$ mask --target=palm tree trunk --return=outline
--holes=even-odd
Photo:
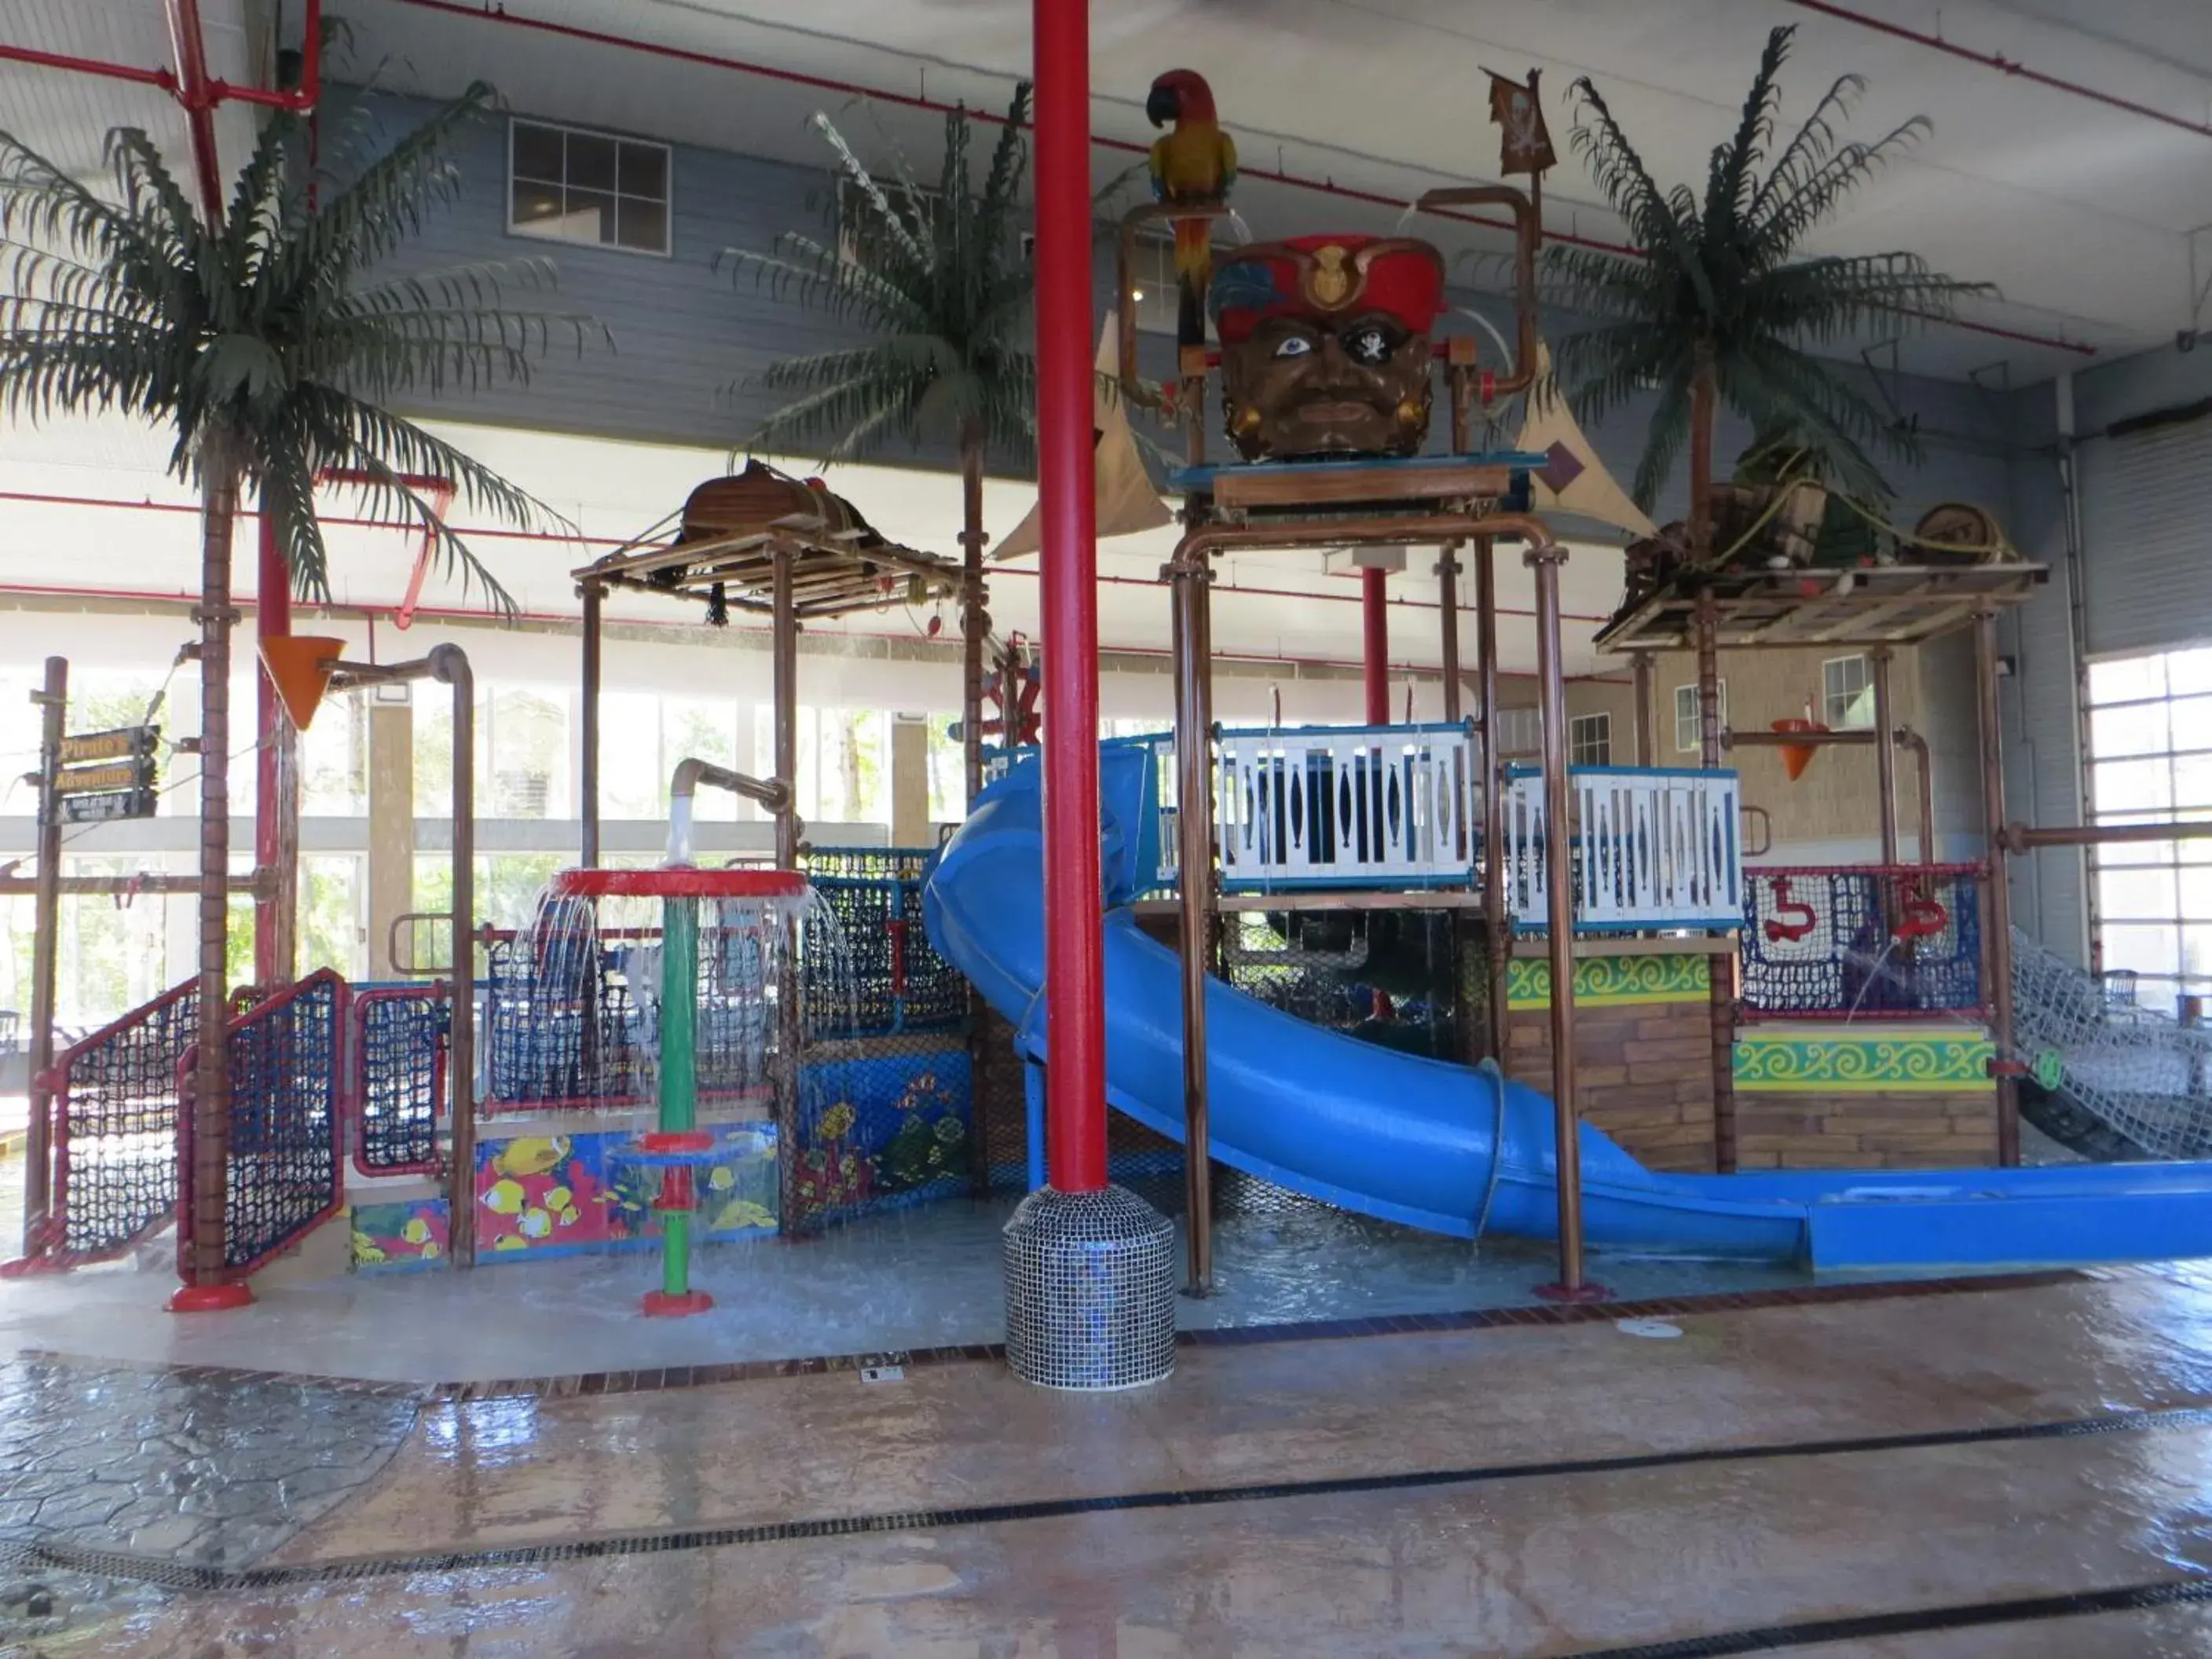
[[[1717,397],[1714,367],[1710,347],[1701,343],[1697,349],[1691,391],[1689,543],[1693,562],[1702,563],[1712,551],[1712,458]]]
[[[959,440],[963,492],[962,621],[963,649],[963,759],[967,801],[971,807],[982,786],[982,736],[981,729],[984,675],[984,647],[989,623],[984,610],[982,494],[984,437],[981,423],[970,416],[961,423]],[[1010,732],[1001,738],[1011,746]]]
[[[201,684],[201,810],[198,1051],[191,1112],[191,1242],[188,1278],[196,1285],[217,1284],[227,1267],[227,1158],[230,1120],[227,1036],[228,951],[229,851],[227,765],[229,720],[229,636],[232,625],[231,545],[241,483],[236,449],[226,440],[216,439],[204,459]]]

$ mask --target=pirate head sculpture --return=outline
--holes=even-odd
[[[1247,459],[1418,453],[1425,442],[1431,416],[1430,332],[1443,302],[1443,263],[1436,248],[1420,240],[1346,235],[1305,237],[1243,247],[1221,260],[1212,285],[1211,302],[1221,344],[1226,433],[1239,453]]]

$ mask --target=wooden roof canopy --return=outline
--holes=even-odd
[[[1679,571],[1648,594],[1626,606],[1595,637],[1599,648],[1609,651],[1695,649],[1699,593],[1710,591],[1716,613],[1717,645],[1729,649],[1823,646],[1914,645],[1962,627],[1978,611],[2019,604],[2049,577],[2048,568],[2019,562],[1966,565],[1890,564],[1832,569]]]
[[[726,606],[773,616],[775,568],[780,553],[791,558],[794,617],[802,619],[833,617],[898,602],[920,605],[955,594],[961,576],[957,565],[933,555],[896,544],[874,530],[849,502],[818,480],[800,480],[752,460],[742,474],[708,482],[693,491],[680,511],[638,538],[573,573],[579,584],[697,599],[708,604],[711,614]],[[672,521],[678,526],[672,538],[658,538]]]

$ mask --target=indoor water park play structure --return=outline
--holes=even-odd
[[[691,1264],[705,1240],[803,1236],[887,1207],[1030,1192],[1008,1232],[1014,1322],[1035,1319],[1070,1260],[1152,1264],[1169,1224],[1105,1178],[1178,1188],[1186,1291],[1212,1291],[1215,1219],[1241,1207],[1319,1203],[1458,1239],[1511,1235],[1557,1243],[1554,1297],[1597,1299],[1583,1249],[1861,1270],[2212,1254],[2212,1165],[2180,1162],[2017,1169],[2021,1084],[2070,1101],[2142,1152],[2202,1152],[2207,1072],[2193,1050],[2154,1088],[2114,1079],[2096,988],[2015,960],[2005,860],[2032,847],[2205,833],[2201,824],[2116,831],[2007,825],[1998,756],[1996,617],[2045,580],[1987,520],[1933,514],[1869,556],[1824,564],[1799,479],[1742,484],[1725,551],[1696,557],[1670,527],[1632,547],[1624,603],[1597,638],[1635,677],[1634,764],[1571,764],[1555,530],[1601,467],[1572,424],[1516,445],[1505,416],[1538,376],[1539,167],[1530,185],[1432,191],[1390,234],[1318,232],[1178,258],[1186,294],[1171,380],[1147,380],[1136,341],[1133,253],[1142,236],[1212,225],[1227,179],[1175,180],[1122,223],[1117,376],[1126,399],[1180,428],[1182,536],[1165,574],[1173,622],[1174,729],[1093,747],[1096,642],[1064,632],[1083,562],[1048,563],[1042,659],[1002,650],[1001,750],[961,823],[938,848],[810,848],[794,810],[799,627],[890,604],[957,603],[967,641],[963,736],[981,738],[988,625],[975,548],[964,568],[890,542],[829,487],[759,464],[701,486],[669,520],[583,568],[579,860],[521,929],[481,927],[472,894],[470,673],[452,646],[403,665],[348,664],[292,641],[301,725],[323,692],[429,677],[455,695],[452,908],[427,959],[395,930],[389,982],[350,986],[328,970],[258,990],[230,1023],[233,1120],[226,1143],[195,1145],[185,1086],[193,991],[176,989],[37,1066],[24,1272],[116,1257],[177,1218],[194,1291],[234,1303],[249,1275],[343,1215],[359,1271],[518,1262],[592,1249],[659,1252],[647,1315],[707,1313]],[[711,628],[746,614],[766,621],[775,720],[769,779],[689,759],[673,777],[668,861],[648,871],[606,867],[600,819],[601,653],[611,594],[691,601]],[[1224,730],[1213,717],[1212,572],[1219,557],[1327,551],[1358,570],[1368,607],[1363,725]],[[1732,748],[1779,747],[1798,773],[1831,747],[1873,750],[1877,861],[1764,867]],[[1964,633],[1973,647],[1984,853],[1939,861],[1926,743],[1890,707],[1895,653]],[[1717,692],[1721,654],[1810,645],[1867,653],[1873,724],[1834,732],[1796,716],[1731,730]],[[1383,595],[1415,549],[1436,556],[1443,720],[1392,721]],[[1425,216],[1510,230],[1515,326],[1491,344],[1450,315],[1443,254],[1409,231]],[[1534,577],[1538,762],[1510,754],[1503,732],[1498,557],[1515,546]],[[696,868],[688,814],[702,785],[744,794],[773,821],[771,868]],[[1654,653],[1696,654],[1698,766],[1655,765]],[[1087,536],[1064,464],[1104,465],[1063,409],[1041,518],[1051,549]],[[1159,1330],[1157,1284],[1130,1267],[1097,1328]],[[1075,1109],[1071,1041],[1099,1066],[1110,1130]],[[1914,757],[1917,861],[1899,840],[1897,750]],[[1066,192],[1067,134],[1039,130],[1041,191]],[[1179,127],[1211,102],[1188,76],[1154,98]],[[45,823],[60,822],[64,732],[51,720]],[[42,859],[41,973],[51,977],[58,871]],[[1097,1030],[1054,1012],[1072,977],[1099,997]],[[1093,1384],[1146,1375],[1104,1361],[1037,1371]],[[1462,660],[1461,580],[1471,579],[1475,636]],[[1092,388],[1087,314],[1076,369],[1085,410]],[[1206,426],[1217,417],[1234,459],[1208,459]]]

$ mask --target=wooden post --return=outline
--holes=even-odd
[[[1736,1126],[1733,1079],[1737,957],[1733,952],[1709,957],[1709,1012],[1711,1080],[1714,1102],[1714,1144],[1716,1167],[1720,1173],[1734,1173],[1737,1167]],[[1720,684],[1717,661],[1717,611],[1710,589],[1699,594],[1695,614],[1698,663],[1701,766],[1711,771],[1722,766]]]
[[[1893,654],[1888,646],[1877,646],[1869,652],[1874,708],[1881,860],[1882,866],[1892,868],[1899,863],[1894,732],[1890,678]]]
[[[476,1260],[475,1194],[476,1191],[475,1060],[475,899],[473,881],[475,749],[473,678],[469,661],[460,647],[447,644],[434,647],[426,658],[432,677],[451,687],[453,726],[452,935],[449,1093],[450,1103],[448,1196],[449,1255],[456,1269],[471,1269]]]
[[[786,786],[787,799],[775,817],[775,863],[782,870],[797,868],[799,838],[797,769],[797,635],[792,550],[779,539],[774,548],[772,587],[772,675],[774,775]],[[800,1112],[804,1032],[799,998],[794,994],[800,969],[799,922],[794,915],[781,921],[785,993],[778,1000],[775,1116],[778,1150],[779,1231],[787,1240],[800,1232]]]
[[[1601,1299],[1607,1292],[1583,1277],[1574,1000],[1574,899],[1571,877],[1567,724],[1560,645],[1559,570],[1567,554],[1557,544],[1533,545],[1522,556],[1534,573],[1545,799],[1548,949],[1552,980],[1550,999],[1559,1279],[1537,1290],[1547,1299],[1576,1302]],[[1492,1155],[1504,1156],[1502,1146]]]
[[[1988,979],[1985,988],[1990,1009],[1998,1113],[1998,1157],[2001,1166],[2015,1167],[2020,1160],[2017,1070],[2014,1046],[2010,901],[2004,839],[2005,805],[1998,686],[1998,659],[1996,611],[1982,611],[1974,618],[1976,689],[1988,879],[1984,930]]]
[[[1449,725],[1462,720],[1463,696],[1461,681],[1458,627],[1458,544],[1451,543],[1443,547],[1436,570],[1438,580],[1440,642],[1443,683],[1443,720]]]
[[[1637,651],[1632,654],[1634,744],[1635,763],[1640,767],[1654,766],[1656,750],[1654,695],[1655,658],[1650,651]]]
[[[1487,979],[1488,1054],[1501,1067],[1507,1062],[1509,1041],[1508,984],[1513,927],[1505,908],[1504,852],[1504,770],[1498,754],[1496,575],[1494,538],[1478,534],[1474,540],[1476,591],[1480,717],[1477,730],[1477,757],[1481,769],[1482,855],[1482,908]]]
[[[1202,562],[1187,567],[1179,557],[1170,572],[1175,602],[1173,645],[1176,697],[1176,738],[1185,1137],[1187,1295],[1206,1297],[1212,1291],[1211,1178],[1206,1007],[1205,1001],[1212,942],[1213,842],[1210,678],[1205,657],[1211,572]]]
[[[37,888],[33,901],[33,943],[27,1048],[29,1115],[26,1143],[23,1249],[27,1257],[40,1249],[51,1205],[51,1097],[46,1078],[55,1061],[54,1021],[58,988],[58,914],[62,830],[56,783],[66,723],[68,661],[57,655],[46,659],[44,687],[31,696],[41,717],[41,757],[37,836]]]

